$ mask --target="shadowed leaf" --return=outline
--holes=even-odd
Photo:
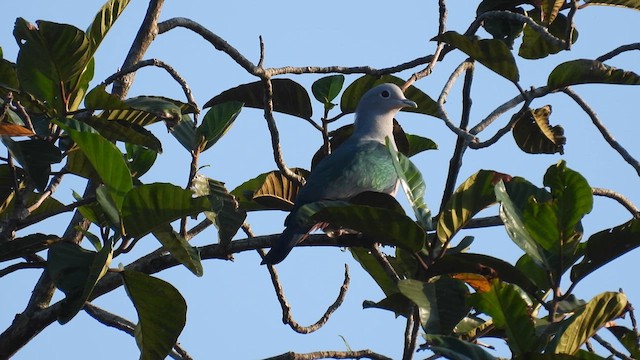
[[[630,352],[632,358],[636,359],[640,358],[640,345],[639,338],[637,332],[627,328],[620,326],[608,326],[607,328],[620,342],[624,346],[626,350]]]
[[[640,85],[640,77],[633,72],[615,68],[598,61],[585,59],[579,59],[560,64],[551,72],[548,78],[547,86],[552,89],[557,89],[572,85],[592,83],[630,85]]]
[[[340,108],[343,113],[350,113],[354,112],[361,97],[370,89],[380,84],[387,83],[393,83],[399,86],[403,85],[405,81],[393,75],[385,75],[378,77],[368,75],[364,75],[348,86],[343,93],[340,102]],[[417,108],[409,107],[400,110],[406,112],[411,112],[429,115],[439,118],[443,117],[436,102],[419,89],[412,85],[405,92],[405,96],[409,99],[415,102],[418,106]]]
[[[516,121],[512,130],[513,136],[519,148],[527,153],[536,154],[551,154],[558,153],[563,154],[566,141],[564,134],[564,130],[560,125],[552,126],[549,123],[549,117],[551,113],[551,106],[547,105],[543,107],[533,110],[530,109],[521,114]],[[519,116],[516,113],[514,117]]]
[[[35,185],[38,190],[43,191],[47,185],[51,170],[51,164],[57,163],[62,160],[62,155],[59,149],[52,143],[46,140],[34,139],[19,141],[15,141],[8,137],[3,137],[2,142],[8,149],[10,153],[15,159],[24,169]]]
[[[538,59],[543,58],[551,54],[555,54],[565,49],[565,48],[549,41],[538,32],[525,25],[522,43],[519,49],[518,55],[526,59]],[[557,14],[557,18],[553,22],[547,29],[549,33],[559,39],[566,39],[567,19],[563,14]],[[528,12],[528,16],[538,23],[541,23],[539,11]],[[571,40],[574,44],[578,38],[578,32],[574,27]],[[545,0],[548,2],[554,3],[557,0]]]
[[[288,211],[292,208],[301,185],[295,181],[291,181],[278,171],[273,171],[266,174],[263,179],[251,184],[258,185],[254,189],[251,196],[251,200],[259,205],[260,209],[281,210]],[[309,174],[306,170],[295,168],[291,171],[306,178]],[[248,187],[243,189],[243,194],[246,196],[250,190]],[[237,198],[240,194],[235,193],[237,189],[232,192]],[[244,208],[247,210],[255,210],[251,208]]]
[[[496,360],[496,358],[491,355],[479,346],[463,340],[450,336],[436,335],[428,334],[424,336],[428,345],[428,349],[448,359],[461,360],[466,360],[470,359],[477,360]]]
[[[153,234],[162,245],[164,249],[170,252],[173,257],[181,263],[195,275],[200,277],[204,274],[200,256],[198,249],[192,246],[181,236],[173,230],[170,224],[165,224],[153,230]]]
[[[198,141],[202,143],[201,147],[203,151],[208,149],[216,143],[230,128],[242,109],[243,103],[239,102],[227,102],[213,105],[205,115],[200,126],[196,130],[196,134]]]
[[[55,235],[48,235],[39,233],[35,233],[8,241],[4,241],[0,242],[0,261],[4,261],[14,259],[38,252],[45,249],[56,242],[60,241],[60,238]]]
[[[321,78],[315,81],[312,85],[312,92],[315,98],[320,102],[325,105],[325,110],[329,110],[335,106],[331,102],[335,99],[342,89],[344,83],[345,77],[341,74],[336,75],[332,75]]]
[[[95,129],[105,138],[113,142],[117,141],[121,141],[128,144],[133,144],[143,146],[153,150],[158,153],[162,153],[162,145],[159,139],[146,129],[140,125],[135,124],[122,120],[107,120],[97,117],[90,117],[82,120],[91,126]]]
[[[141,352],[140,359],[146,360],[165,359],[175,344],[186,323],[187,304],[185,300],[175,287],[167,282],[140,272],[126,270],[121,273],[127,293],[137,312],[139,320],[135,332],[136,341]]]
[[[449,31],[432,39],[442,41],[460,50],[472,58],[503,77],[515,83],[519,81],[519,72],[512,54],[506,44],[500,40],[490,39],[479,40],[462,35],[453,31]]]
[[[382,290],[386,296],[390,296],[397,293],[399,291],[394,279],[391,278],[380,264],[380,262],[372,255],[368,249],[357,247],[349,247],[349,250],[354,257],[367,273],[369,273],[374,280]]]
[[[307,92],[301,85],[289,79],[272,79],[274,111],[283,113],[306,119],[310,119],[312,115],[311,101]],[[260,81],[251,83],[243,84],[223,92],[209,100],[203,107],[206,108],[229,101],[235,101],[244,103],[244,106],[253,108],[264,109],[264,84]]]

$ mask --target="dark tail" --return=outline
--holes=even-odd
[[[285,228],[285,229],[278,240],[261,262],[262,265],[266,264],[273,265],[280,263],[291,251],[293,247],[306,238],[309,229],[301,229],[300,227],[290,226]]]

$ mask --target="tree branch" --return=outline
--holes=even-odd
[[[288,352],[280,355],[264,359],[265,360],[304,360],[329,359],[361,359],[384,360],[393,360],[390,358],[376,353],[370,350],[361,350],[357,351],[323,351],[301,354],[292,352]]]
[[[619,55],[624,52],[636,50],[640,50],[640,43],[631,43],[633,44],[624,45],[617,48],[607,53],[600,56],[600,57],[596,58],[597,61],[604,62],[613,58],[614,57]]]
[[[601,196],[610,198],[615,200],[624,207],[632,214],[635,219],[640,219],[640,210],[627,198],[623,195],[611,190],[602,188],[593,187],[592,189],[593,195]]]

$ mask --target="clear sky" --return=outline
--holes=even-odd
[[[404,321],[385,311],[361,308],[363,300],[382,300],[383,293],[347,252],[334,248],[297,249],[278,267],[295,319],[302,324],[313,324],[334,300],[341,285],[345,262],[351,267],[352,281],[345,303],[323,329],[311,335],[298,335],[281,323],[281,312],[268,276],[256,253],[239,254],[233,262],[205,261],[205,276],[199,279],[180,266],[157,275],[176,286],[188,301],[188,323],[179,341],[195,359],[226,358],[252,359],[277,355],[287,351],[343,350],[368,348],[394,358],[401,357]],[[308,6],[296,1],[167,1],[160,20],[176,17],[192,18],[228,41],[249,59],[258,61],[260,34],[264,38],[266,49],[265,66],[346,65],[392,66],[434,52],[435,43],[429,41],[437,32],[437,1],[353,2],[329,0]],[[488,149],[467,152],[459,181],[484,168],[521,176],[540,186],[546,168],[562,159],[586,177],[592,186],[614,189],[640,205],[637,173],[603,141],[587,116],[562,93],[536,100],[531,107],[553,106],[552,124],[562,124],[568,139],[564,155],[527,155],[517,148],[510,134]],[[181,28],[159,36],[144,58],[157,58],[171,64],[188,82],[199,105],[230,87],[257,80],[198,36]],[[640,13],[620,8],[593,7],[577,12],[576,23],[580,36],[572,51],[534,62],[518,58],[522,88],[545,85],[549,72],[560,62],[580,58],[595,58],[623,44],[637,42],[636,31]],[[261,173],[275,169],[266,124],[259,110],[245,108],[229,133],[200,159],[203,175],[225,182],[230,190]],[[54,323],[16,355],[14,359],[91,359],[137,358],[138,350],[131,336],[99,324],[83,312],[65,326]],[[26,0],[7,2],[0,13],[0,44],[7,59],[15,62],[17,47],[12,34],[15,18],[22,17],[31,22],[41,19],[71,24],[85,30],[102,4],[100,0],[81,1]],[[640,144],[636,137],[638,87],[581,85],[573,88],[589,102],[616,138],[632,155],[640,156]],[[427,185],[426,201],[433,210],[438,208],[455,137],[438,118],[402,113],[397,117],[407,132],[432,138],[441,149],[419,154],[413,160],[422,171]],[[133,0],[96,53],[95,85],[117,70],[124,59],[146,9],[147,1]],[[625,290],[632,303],[640,299],[635,273],[637,250],[598,271],[576,288],[575,295],[587,299],[603,291]],[[306,121],[276,113],[286,165],[308,168],[311,156],[321,144],[321,137]],[[472,92],[473,105],[471,123],[476,124],[498,106],[518,94],[516,88],[478,64]],[[146,182],[169,182],[183,186],[187,180],[189,156],[160,123],[150,129],[162,140],[164,151],[153,170],[142,178]],[[4,330],[24,307],[40,271],[26,270],[0,278],[0,327]],[[471,250],[515,262],[521,253],[501,228],[460,233],[477,236]],[[129,95],[162,95],[185,101],[179,86],[161,69],[142,69]],[[583,221],[586,235],[629,221],[630,215],[610,199],[596,198],[594,211]],[[433,74],[415,85],[436,99],[452,70],[466,57],[460,52],[451,52]],[[474,18],[477,1],[449,1],[448,29],[463,32]],[[96,305],[135,321],[136,313],[122,288],[96,300]],[[251,214],[248,220],[257,235],[280,233],[284,212]],[[64,202],[72,202],[71,189],[81,193],[85,183],[68,176],[54,196]],[[69,217],[62,216],[27,230],[61,234]],[[461,80],[453,90],[445,107],[451,118],[459,121]],[[159,245],[151,236],[140,243],[140,249],[115,260],[126,264]],[[626,53],[608,63],[638,73],[638,54]],[[511,111],[480,137],[484,141],[510,120]],[[193,239],[196,246],[217,241],[212,229]],[[289,76],[308,88],[320,75]],[[314,102],[314,120],[321,118],[322,106]],[[354,121],[347,115],[337,126]],[[508,356],[502,345],[496,355]],[[412,72],[398,74],[407,79]],[[496,206],[485,213],[496,214]],[[358,78],[350,75],[345,84]]]

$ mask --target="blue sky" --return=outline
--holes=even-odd
[[[381,300],[383,294],[349,254],[334,248],[297,249],[278,267],[295,319],[302,324],[313,324],[334,300],[341,283],[345,262],[350,266],[353,281],[345,302],[325,327],[312,335],[298,335],[280,323],[281,313],[265,268],[260,267],[257,253],[239,254],[234,262],[205,261],[205,276],[199,279],[180,266],[157,275],[177,287],[189,303],[187,326],[179,340],[194,358],[262,358],[288,351],[345,350],[347,344],[354,349],[368,348],[394,358],[401,356],[404,321],[383,310],[362,310],[362,300]],[[329,0],[308,7],[295,1],[249,2],[166,1],[161,18],[189,17],[215,32],[256,63],[259,55],[258,36],[263,36],[266,48],[265,66],[346,65],[392,66],[433,52],[436,44],[428,40],[437,33],[437,2],[349,2]],[[520,151],[509,134],[491,148],[467,152],[459,181],[484,168],[521,176],[540,186],[546,168],[562,159],[587,178],[592,186],[614,189],[640,205],[637,173],[607,145],[583,112],[562,93],[536,100],[531,107],[553,106],[552,124],[561,123],[568,139],[564,155],[529,155]],[[256,80],[225,55],[188,30],[178,29],[159,36],[144,58],[157,58],[171,64],[188,82],[199,105],[230,87]],[[204,175],[225,182],[229,190],[261,173],[275,169],[266,125],[260,110],[244,109],[229,133],[200,159]],[[640,13],[620,8],[593,7],[577,13],[576,24],[581,36],[571,51],[536,62],[517,58],[523,88],[545,85],[549,72],[560,62],[580,58],[592,59],[620,45],[639,41],[632,30]],[[132,337],[103,326],[82,312],[64,327],[54,323],[16,355],[15,359],[52,358],[128,359],[137,357],[138,350]],[[4,4],[0,17],[0,44],[7,59],[14,60],[18,50],[11,32],[16,16],[32,21],[40,19],[71,24],[85,30],[102,1],[62,1],[26,0]],[[639,87],[580,85],[573,89],[589,102],[616,138],[633,155],[640,156],[636,122]],[[441,149],[420,154],[413,159],[421,170],[427,183],[426,201],[433,210],[438,208],[455,137],[438,118],[401,113],[398,119],[407,132],[432,138]],[[146,9],[147,1],[132,1],[96,53],[95,85],[119,69]],[[585,300],[601,292],[624,289],[632,302],[640,298],[633,266],[638,252],[632,252],[584,280],[574,292]],[[308,168],[311,156],[321,144],[321,137],[308,123],[276,113],[286,165]],[[479,122],[496,107],[518,94],[516,89],[506,81],[478,64],[474,82],[471,124]],[[142,178],[147,182],[186,184],[190,157],[161,125],[150,128],[163,142],[164,151],[153,170]],[[26,270],[0,278],[1,303],[0,328],[4,329],[23,308],[40,271]],[[476,238],[471,250],[515,262],[521,253],[501,229],[462,232],[459,237],[473,234]],[[184,100],[180,87],[162,70],[147,68],[140,71],[129,95],[161,95]],[[626,222],[631,216],[610,199],[596,198],[594,211],[584,219],[585,235]],[[465,57],[461,52],[451,52],[430,76],[415,85],[436,99],[451,72]],[[448,29],[464,32],[475,15],[475,2],[449,1]],[[122,288],[98,299],[95,304],[135,321],[136,314]],[[257,235],[281,232],[284,212],[251,214],[248,220]],[[71,202],[71,189],[81,193],[84,183],[68,176],[54,197]],[[453,89],[446,106],[450,118],[459,121],[461,80]],[[61,234],[68,219],[62,216],[27,230]],[[126,264],[158,246],[155,238],[142,240],[139,249],[116,260]],[[637,53],[625,53],[608,63],[638,73]],[[216,233],[211,229],[192,240],[197,246],[215,242]],[[510,120],[511,111],[480,137],[485,140]],[[309,89],[320,75],[289,76]],[[323,107],[314,102],[314,119],[319,119]],[[353,121],[346,116],[336,127]],[[412,72],[398,74],[407,79]],[[495,206],[486,212],[496,214]],[[358,77],[349,76],[347,84]]]

